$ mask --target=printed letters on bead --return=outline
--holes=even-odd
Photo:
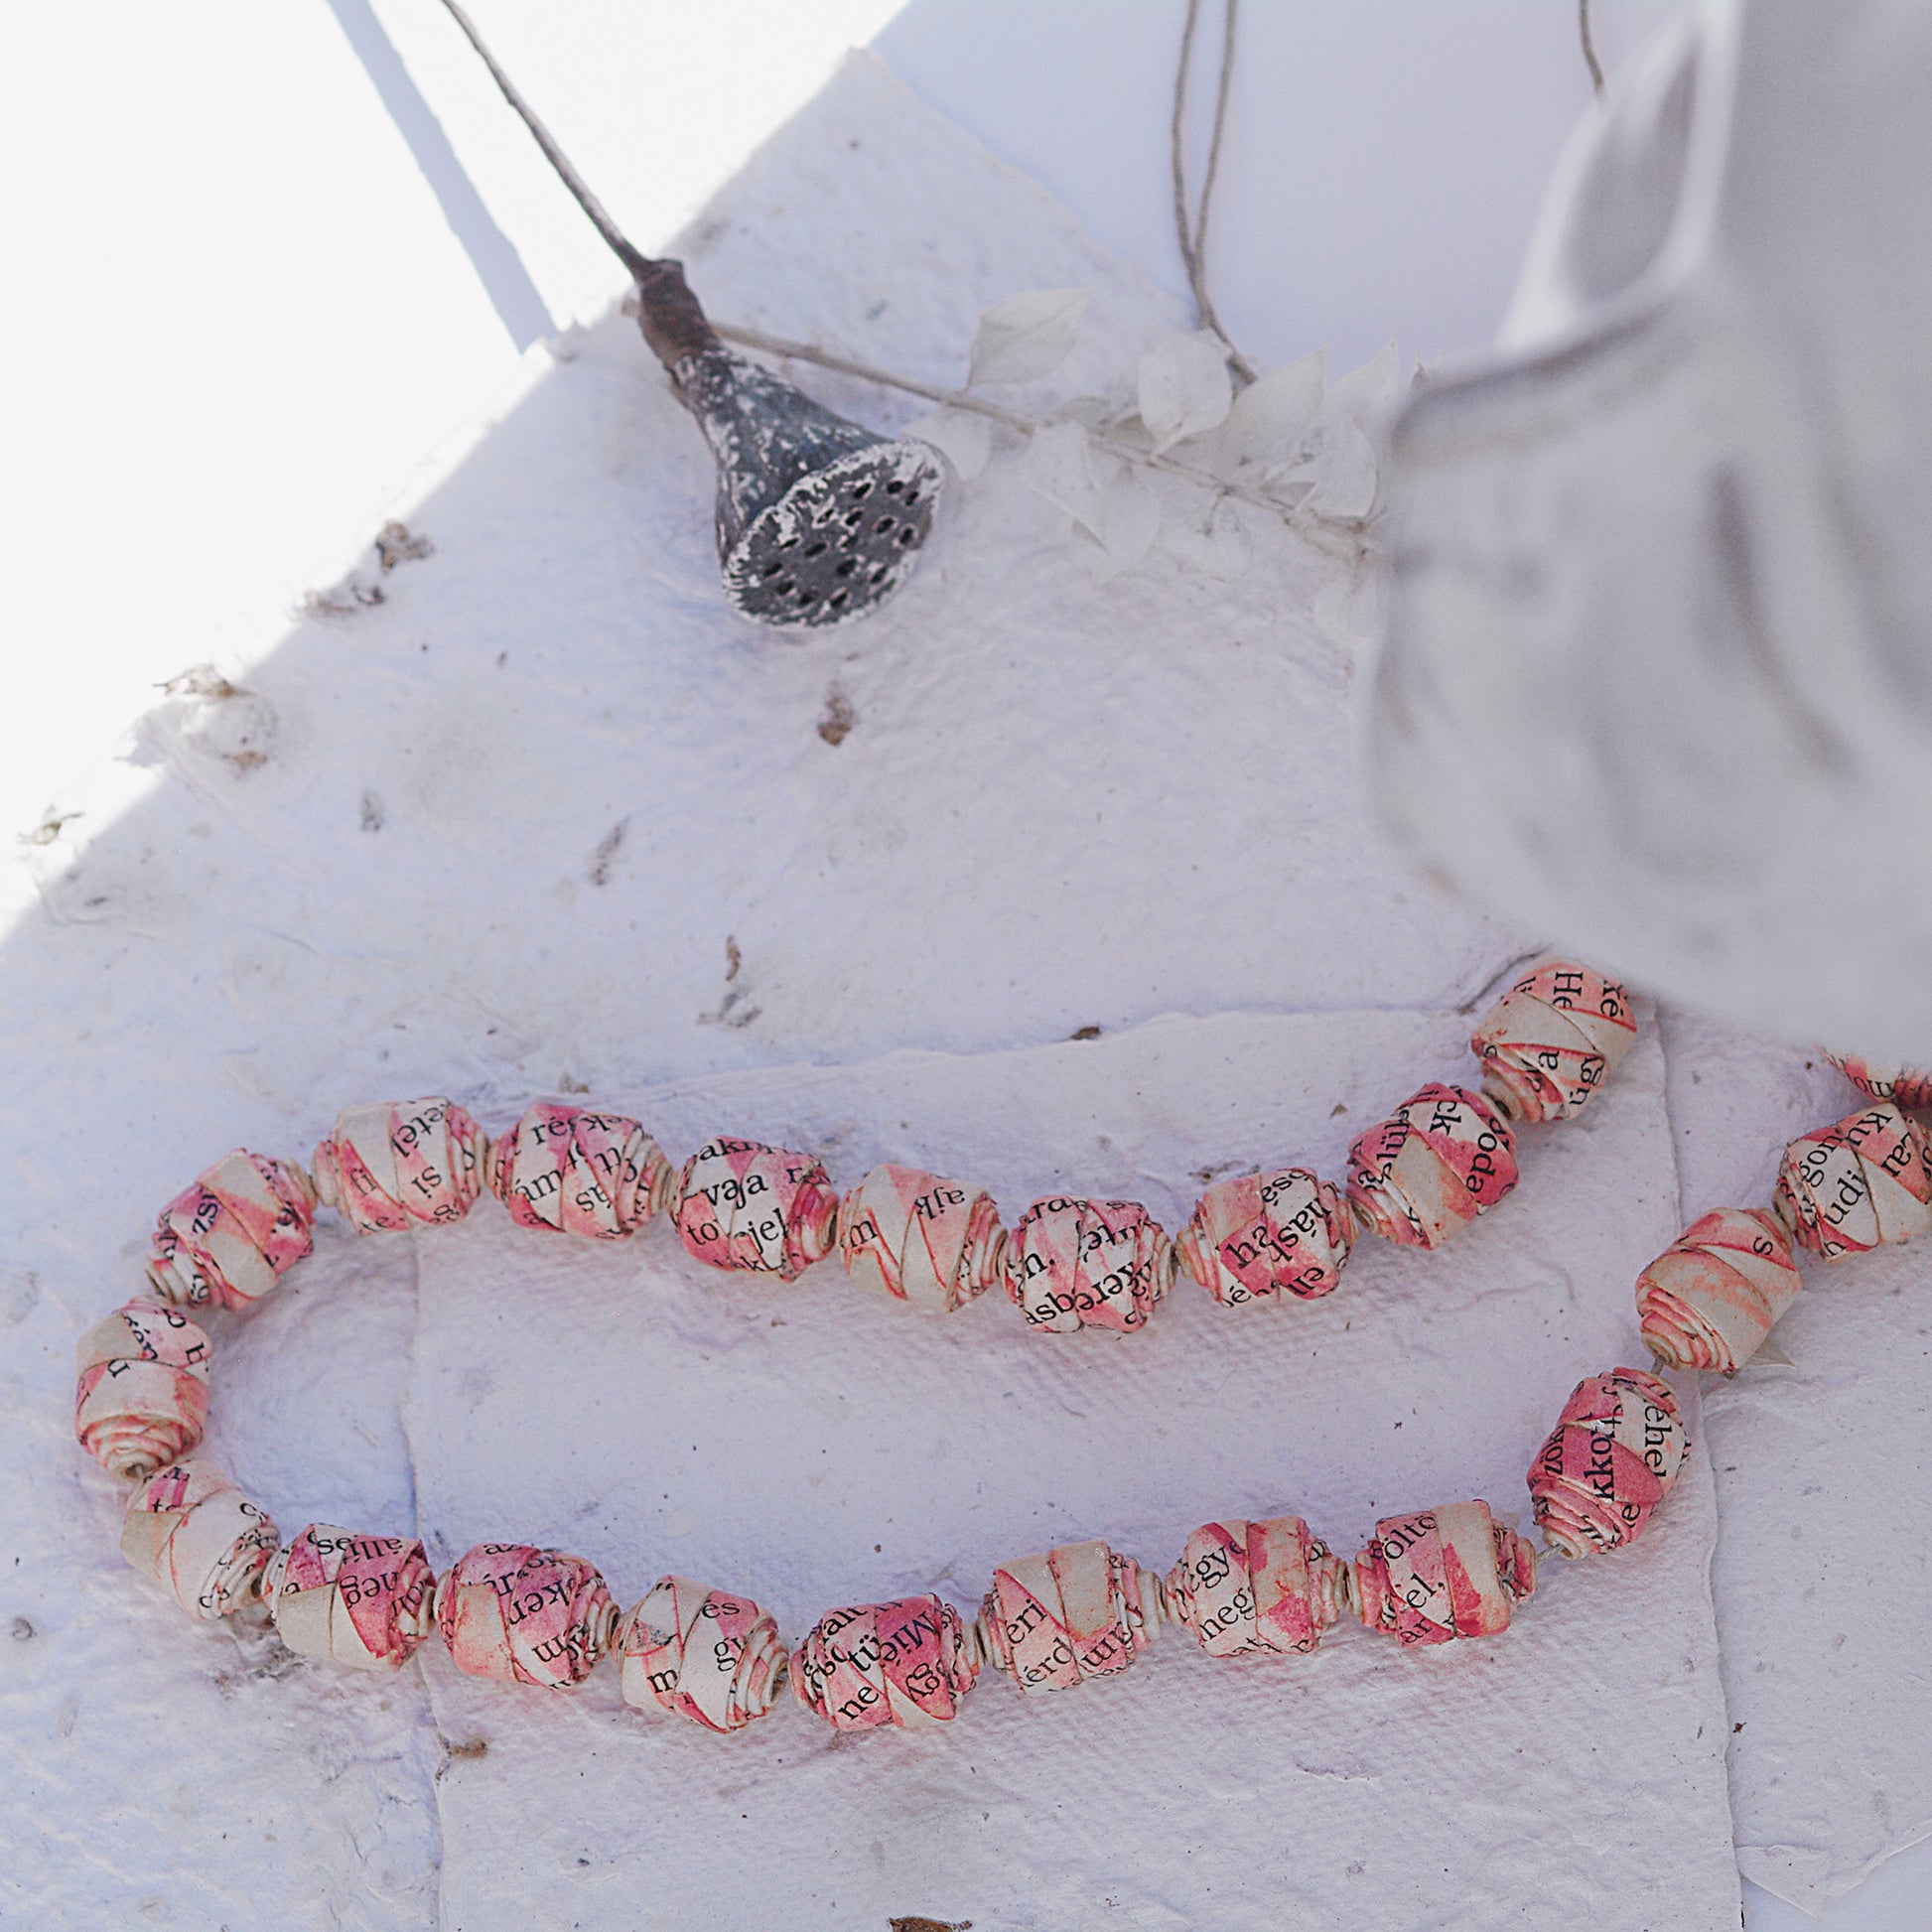
[[[1826,1129],[1794,1140],[1786,1150],[1775,1188],[1775,1210],[1800,1244],[1827,1261],[1907,1240],[1932,1228],[1932,1150],[1921,1127],[1889,1103],[1875,1103]]]
[[[1636,1300],[1643,1341],[1660,1362],[1674,1369],[1710,1369],[1729,1376],[1747,1361],[1803,1287],[1786,1228],[1767,1211],[1722,1208],[1703,1215],[1637,1277]]]
[[[1175,1242],[1176,1256],[1194,1280],[1226,1307],[1258,1300],[1279,1300],[1283,1294],[1310,1301],[1334,1291],[1355,1239],[1352,1219],[1340,1190],[1304,1169],[1237,1176],[1212,1185],[1200,1196],[1188,1225]]]
[[[1619,1368],[1580,1381],[1528,1473],[1534,1517],[1549,1546],[1574,1559],[1634,1541],[1675,1482],[1690,1443],[1673,1392],[1656,1376],[1637,1370]]]
[[[590,1563],[554,1550],[522,1545],[481,1544],[468,1551],[437,1585],[434,1608],[443,1639],[457,1667],[470,1675],[563,1689],[582,1683],[610,1642],[618,1614],[600,1574]]]
[[[1345,1567],[1298,1516],[1207,1523],[1190,1534],[1181,1558],[1166,1578],[1168,1614],[1193,1632],[1205,1653],[1217,1657],[1257,1651],[1306,1653],[1315,1648],[1322,1632],[1338,1619],[1346,1599]]]
[[[1482,1063],[1484,1092],[1511,1117],[1531,1123],[1577,1116],[1635,1041],[1637,1027],[1625,989],[1586,966],[1570,961],[1545,961],[1524,974],[1478,1026],[1469,1042]]]
[[[979,1666],[977,1646],[967,1639],[957,1610],[936,1596],[923,1595],[877,1604],[831,1610],[812,1628],[791,1659],[791,1683],[804,1708],[842,1729],[950,1720],[975,1681]]]
[[[787,1662],[773,1618],[749,1599],[718,1591],[691,1580],[673,1576],[663,1578],[620,1623],[615,1643],[621,1659],[621,1690],[626,1704],[641,1711],[659,1707],[721,1733],[737,1730],[767,1712]]]
[[[485,1146],[484,1180],[519,1226],[606,1239],[623,1238],[635,1232],[668,1200],[674,1184],[673,1173],[656,1143],[636,1120],[553,1101],[533,1103],[510,1132]]]
[[[137,1571],[161,1584],[193,1618],[213,1622],[231,1613],[259,1594],[262,1576],[279,1542],[275,1525],[215,1464],[203,1458],[162,1467],[147,1478],[131,1499],[122,1534],[122,1554]]]
[[[1432,1644],[1499,1632],[1508,1627],[1513,1603],[1528,1597],[1534,1589],[1534,1563],[1530,1548],[1505,1526],[1494,1523],[1486,1502],[1475,1500],[1378,1521],[1373,1539],[1354,1561],[1354,1581],[1358,1613],[1365,1626],[1393,1634],[1402,1645]]]
[[[137,1298],[87,1331],[76,1347],[75,1437],[113,1475],[139,1477],[187,1455],[201,1441],[206,1421],[210,1347],[207,1334],[176,1308]]]
[[[1932,1108],[1932,1071],[1902,1067],[1893,1063],[1855,1055],[1844,1055],[1820,1049],[1831,1063],[1838,1066],[1857,1087],[1870,1098],[1891,1102],[1901,1108],[1914,1110]]]
[[[889,1164],[876,1169],[844,1198],[839,1217],[839,1240],[844,1264],[855,1283],[933,1311],[948,1312],[968,1303],[1001,1279],[1007,1238],[992,1197],[984,1190],[915,1170]]]
[[[236,1149],[209,1169],[162,1211],[150,1248],[146,1274],[162,1300],[181,1307],[245,1309],[272,1288],[282,1273],[311,1252],[315,1197],[307,1174],[296,1165]]]
[[[1153,1309],[1165,1298],[1175,1271],[1173,1246],[1147,1209],[1139,1203],[1054,1196],[1034,1203],[1015,1225],[1006,1252],[1006,1281],[1009,1294],[1035,1331],[1065,1332],[1091,1326],[1129,1333],[1145,1325]]]
[[[1098,1540],[1056,1547],[1044,1554],[1016,1561],[997,1569],[979,1622],[986,1657],[1025,1690],[1069,1688],[1089,1678],[1124,1671],[1151,1642],[1164,1610],[1157,1578]]]
[[[1348,1197],[1369,1227],[1390,1241],[1433,1250],[1462,1226],[1498,1203],[1515,1186],[1518,1175],[1512,1131],[1486,1098],[1464,1089],[1433,1082],[1421,1089],[1388,1119],[1359,1136],[1349,1150]]]
[[[686,1164],[679,1182],[676,1222],[683,1245],[694,1258],[717,1269],[770,1274],[787,1283],[831,1252],[836,1237],[838,1197],[823,1167],[813,1158],[751,1141],[720,1136],[710,1141]]]
[[[420,1541],[386,1536],[357,1536],[338,1526],[311,1524],[270,1561],[261,1589],[283,1643],[296,1653],[358,1668],[378,1669],[398,1665],[426,1639],[433,1622],[434,1578]]]
[[[358,1232],[406,1230],[411,1224],[443,1224],[463,1219],[481,1191],[486,1137],[463,1108],[440,1096],[404,1103],[384,1103],[347,1110],[340,1116],[330,1137],[317,1148],[312,1166],[318,1198],[341,1212]]]

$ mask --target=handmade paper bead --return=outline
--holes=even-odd
[[[481,1544],[468,1551],[437,1585],[433,1608],[444,1640],[457,1667],[470,1675],[563,1689],[582,1682],[610,1643],[619,1614],[600,1574],[590,1563],[554,1550],[518,1545]]]
[[[835,1609],[819,1620],[793,1654],[790,1671],[793,1691],[804,1708],[842,1729],[951,1720],[978,1676],[978,1645],[968,1638],[956,1609],[936,1596],[922,1595],[889,1602]]]
[[[787,1282],[831,1252],[836,1236],[839,1198],[823,1167],[811,1157],[722,1135],[708,1142],[686,1164],[679,1180],[675,1223],[686,1250],[713,1268],[772,1274]]]
[[[140,1477],[187,1454],[202,1439],[207,1415],[209,1342],[204,1331],[177,1309],[136,1298],[87,1331],[76,1347],[75,1435],[83,1448],[114,1475]]]
[[[676,1176],[656,1143],[635,1120],[556,1102],[533,1103],[510,1132],[486,1146],[483,1178],[519,1226],[610,1239],[631,1235],[670,1199]]]
[[[1452,1086],[1431,1082],[1383,1122],[1359,1136],[1349,1150],[1348,1198],[1366,1224],[1385,1239],[1430,1250],[1441,1245],[1461,1226],[1495,1205],[1515,1186],[1518,1175],[1513,1137],[1507,1124],[1483,1096]]]
[[[1346,1568],[1298,1516],[1258,1520],[1205,1523],[1189,1536],[1181,1557],[1166,1578],[1167,1614],[1192,1631],[1207,1655],[1222,1656],[1258,1651],[1306,1653],[1312,1650],[1346,1604]]]
[[[383,1103],[346,1110],[339,1117],[331,1136],[318,1146],[312,1165],[319,1199],[341,1212],[358,1232],[406,1230],[412,1223],[452,1223],[464,1217],[482,1189],[486,1135],[462,1107],[440,1096],[404,1103]]]
[[[1478,1500],[1383,1519],[1352,1568],[1357,1612],[1365,1626],[1393,1634],[1402,1645],[1430,1644],[1498,1632],[1509,1626],[1512,1604],[1530,1596],[1534,1587],[1534,1563],[1530,1547],[1505,1526],[1493,1522],[1487,1503]]]
[[[121,1539],[122,1554],[134,1569],[164,1586],[192,1617],[212,1622],[236,1610],[259,1592],[262,1576],[279,1542],[275,1525],[215,1464],[204,1458],[164,1466],[146,1479],[130,1501]]]
[[[1843,1119],[1834,1126],[1797,1139],[1787,1146],[1775,1188],[1775,1210],[1800,1244],[1827,1261],[1909,1239],[1932,1227],[1932,1150],[1921,1127],[1889,1103],[1877,1103]]]
[[[1534,1516],[1548,1545],[1573,1559],[1633,1542],[1676,1481],[1689,1442],[1673,1391],[1653,1374],[1619,1367],[1578,1383],[1528,1473]]]
[[[767,1711],[787,1663],[773,1618],[749,1599],[718,1591],[692,1580],[671,1576],[662,1579],[619,1624],[616,1638],[623,1700],[634,1709],[662,1708],[722,1733],[739,1729]]]
[[[1531,1123],[1576,1116],[1636,1040],[1636,1025],[1626,990],[1587,967],[1569,961],[1545,961],[1530,969],[1478,1025],[1469,1042],[1483,1064],[1483,1090],[1510,1117]]]
[[[1221,1304],[1235,1306],[1257,1300],[1278,1300],[1284,1293],[1306,1300],[1327,1295],[1337,1286],[1354,1238],[1353,1222],[1340,1190],[1306,1170],[1293,1169],[1226,1179],[1209,1187],[1198,1199],[1188,1226],[1174,1242],[1178,1263]]]
[[[1636,1278],[1636,1303],[1643,1341],[1661,1363],[1676,1369],[1706,1369],[1732,1375],[1752,1354],[1803,1287],[1787,1231],[1768,1211],[1735,1208],[1716,1210],[1700,1217]]]
[[[266,1569],[261,1591],[284,1645],[297,1653],[362,1669],[398,1665],[426,1638],[433,1624],[434,1578],[420,1541],[387,1536],[358,1536],[337,1526],[311,1524],[275,1556]]]
[[[236,1149],[214,1165],[163,1210],[150,1247],[146,1275],[163,1300],[182,1306],[243,1310],[273,1287],[281,1274],[312,1251],[315,1196],[306,1173],[294,1164]]]
[[[1174,1276],[1173,1246],[1141,1203],[1054,1196],[1035,1202],[1017,1222],[1007,1246],[1005,1276],[1008,1293],[1035,1331],[1070,1332],[1084,1326],[1130,1332],[1145,1325],[1153,1309],[1164,1299]]]
[[[839,1240],[844,1265],[855,1282],[932,1311],[947,1312],[971,1301],[1001,1279],[1007,1239],[993,1198],[984,1190],[915,1170],[889,1164],[876,1169],[845,1197],[839,1213]]]
[[[1828,1060],[1846,1074],[1861,1090],[1873,1099],[1889,1101],[1903,1109],[1932,1108],[1932,1072],[1899,1066],[1893,1063],[1855,1055],[1843,1055],[1821,1049]]]
[[[1098,1540],[1065,1545],[997,1569],[978,1622],[985,1657],[1027,1691],[1070,1688],[1084,1680],[1125,1670],[1152,1641],[1165,1611],[1158,1578]]]

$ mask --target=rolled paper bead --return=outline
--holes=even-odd
[[[554,1550],[521,1545],[481,1544],[469,1550],[437,1584],[433,1606],[442,1637],[457,1667],[468,1674],[503,1682],[567,1688],[581,1683],[610,1644],[619,1614],[600,1573],[586,1561]]]
[[[1173,1245],[1145,1206],[1135,1202],[1053,1196],[1034,1202],[1012,1230],[1005,1259],[1006,1287],[1031,1327],[1038,1331],[1070,1332],[1087,1326],[1129,1333],[1144,1326],[1173,1282],[1176,1264]]]
[[[1573,1559],[1633,1542],[1676,1480],[1690,1443],[1672,1390],[1654,1375],[1639,1370],[1617,1368],[1579,1382],[1530,1469],[1528,1479],[1535,1519],[1548,1545]]]
[[[1827,1261],[1907,1240],[1932,1228],[1932,1152],[1923,1129],[1889,1103],[1876,1103],[1825,1129],[1797,1139],[1787,1146],[1775,1187],[1774,1209],[1800,1244]]]
[[[621,1662],[621,1691],[626,1704],[639,1711],[661,1708],[721,1733],[737,1730],[767,1712],[787,1662],[773,1618],[755,1602],[680,1577],[664,1577],[619,1624],[615,1641]]]
[[[670,1199],[676,1176],[656,1143],[636,1120],[552,1101],[533,1103],[509,1133],[486,1145],[483,1179],[520,1226],[607,1239],[622,1238],[635,1232]]]
[[[1158,1577],[1098,1540],[1056,1547],[1044,1554],[1012,1562],[996,1570],[978,1621],[983,1654],[1025,1691],[1070,1688],[1088,1679],[1122,1672],[1151,1644],[1165,1610]]]
[[[1311,1300],[1334,1291],[1352,1247],[1355,1226],[1340,1190],[1306,1170],[1291,1169],[1227,1179],[1210,1186],[1197,1201],[1188,1225],[1174,1242],[1178,1263],[1220,1303],[1232,1306],[1289,1295]]]
[[[1730,1208],[1712,1211],[1696,1219],[1665,1252],[1643,1270],[1635,1283],[1641,1337],[1654,1356],[1667,1367],[1733,1373],[1752,1355],[1803,1286],[1786,1228],[1768,1211]]]
[[[1478,1500],[1383,1519],[1353,1565],[1353,1588],[1358,1616],[1368,1628],[1386,1631],[1407,1647],[1500,1632],[1510,1624],[1512,1604],[1528,1597],[1535,1587],[1532,1549],[1507,1527],[1493,1522],[1487,1503]]]
[[[162,1210],[145,1267],[148,1279],[163,1300],[181,1306],[244,1310],[272,1288],[287,1269],[312,1252],[315,1194],[307,1173],[296,1164],[237,1150],[223,1157]]]
[[[136,1478],[187,1455],[202,1439],[206,1422],[210,1348],[206,1332],[177,1309],[136,1298],[88,1330],[76,1346],[75,1434],[82,1447],[113,1474]]]
[[[1902,1109],[1932,1109],[1932,1072],[1899,1066],[1893,1063],[1855,1055],[1843,1055],[1820,1048],[1828,1060],[1842,1071],[1863,1092],[1872,1099],[1891,1102]]]
[[[403,1103],[380,1103],[345,1111],[316,1151],[312,1165],[319,1198],[342,1213],[358,1232],[403,1231],[413,1224],[454,1223],[465,1216],[481,1191],[487,1138],[463,1107],[439,1096]]]
[[[1219,1657],[1249,1652],[1308,1653],[1315,1648],[1322,1632],[1336,1621],[1347,1602],[1346,1568],[1299,1517],[1288,1516],[1258,1521],[1211,1522],[1194,1530],[1165,1584],[1168,1615],[1193,1632],[1206,1654]]]
[[[299,1654],[353,1667],[377,1669],[399,1665],[428,1635],[432,1627],[435,1580],[420,1541],[387,1536],[357,1536],[338,1526],[311,1524],[275,1556],[267,1567],[261,1591],[284,1645]]]
[[[824,1168],[812,1157],[722,1135],[708,1142],[686,1163],[679,1179],[675,1219],[681,1241],[692,1257],[713,1268],[770,1274],[787,1282],[830,1253],[835,1245],[839,1200]]]
[[[1385,1120],[1358,1137],[1349,1150],[1348,1198],[1365,1224],[1387,1240],[1428,1249],[1439,1247],[1460,1227],[1495,1205],[1515,1186],[1518,1176],[1513,1136],[1506,1122],[1483,1096],[1451,1085],[1431,1082]]]
[[[839,1216],[839,1242],[844,1265],[855,1283],[931,1311],[948,1312],[975,1299],[1001,1279],[1007,1239],[993,1199],[985,1190],[919,1171],[889,1164],[878,1168],[844,1197]]]
[[[229,1614],[259,1594],[263,1575],[279,1541],[274,1523],[215,1464],[204,1458],[164,1466],[146,1479],[130,1501],[121,1539],[122,1554],[135,1570],[161,1584],[192,1617],[212,1622]]]
[[[797,1700],[809,1711],[842,1730],[888,1725],[910,1725],[951,1720],[978,1676],[978,1644],[968,1635],[955,1608],[934,1595],[921,1595],[878,1604],[851,1606],[830,1611],[812,1628],[791,1658],[790,1677]]]
[[[1571,1118],[1579,1113],[1636,1040],[1636,1021],[1625,988],[1585,965],[1553,959],[1533,966],[1480,1022],[1469,1042],[1482,1064],[1482,1089],[1508,1116],[1528,1123]]]

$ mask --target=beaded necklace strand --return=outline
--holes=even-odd
[[[1575,1118],[1637,1037],[1625,990],[1585,966],[1552,959],[1525,972],[1473,1032],[1482,1091],[1432,1082],[1351,1144],[1344,1188],[1295,1167],[1212,1184],[1173,1241],[1141,1203],[1054,1195],[1035,1202],[1008,1232],[986,1190],[897,1165],[878,1168],[842,1198],[816,1159],[745,1139],[713,1138],[676,1171],[636,1120],[543,1100],[494,1141],[447,1098],[348,1110],[309,1164],[231,1152],[162,1211],[146,1265],[151,1294],[129,1302],[79,1341],[75,1435],[105,1468],[136,1483],[121,1538],[125,1558],[204,1621],[262,1601],[289,1650],[356,1667],[399,1666],[436,1628],[461,1671],[508,1682],[570,1687],[615,1652],[625,1702],[730,1732],[767,1712],[787,1683],[805,1708],[840,1728],[951,1719],[987,1663],[1027,1690],[1061,1689],[1128,1668],[1168,1621],[1189,1629],[1207,1655],[1311,1651],[1345,1611],[1408,1647],[1498,1633],[1533,1590],[1542,1556],[1584,1557],[1630,1544],[1673,1486],[1689,1444],[1674,1392],[1656,1373],[1618,1367],[1580,1381],[1527,1473],[1540,1550],[1473,1499],[1383,1519],[1351,1564],[1294,1515],[1203,1523],[1165,1577],[1093,1539],[1003,1564],[971,1622],[936,1594],[832,1609],[789,1653],[756,1601],[671,1575],[621,1615],[598,1570],[577,1556],[523,1544],[478,1544],[437,1579],[420,1541],[311,1524],[284,1548],[271,1518],[196,1449],[206,1426],[210,1340],[186,1311],[244,1312],[311,1251],[318,1202],[362,1232],[457,1222],[487,1191],[526,1229],[621,1240],[667,1211],[687,1252],[714,1268],[789,1280],[836,1250],[855,1283],[933,1312],[951,1312],[999,1283],[1035,1330],[1142,1329],[1182,1269],[1223,1305],[1316,1299],[1334,1291],[1360,1233],[1431,1250],[1503,1199],[1518,1180],[1514,1125]],[[1637,1280],[1640,1330],[1660,1368],[1737,1371],[1799,1291],[1793,1241],[1829,1261],[1932,1227],[1932,1144],[1900,1107],[1932,1103],[1932,1077],[1834,1057],[1873,1104],[1787,1148],[1770,1209],[1723,1209],[1696,1220]]]

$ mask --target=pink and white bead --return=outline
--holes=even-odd
[[[1709,1370],[1731,1375],[1748,1360],[1803,1287],[1788,1232],[1771,1212],[1732,1208],[1710,1211],[1693,1222],[1665,1252],[1638,1274],[1635,1300],[1643,1341],[1660,1363],[1675,1369]]]
[[[1932,1071],[1903,1067],[1891,1062],[1820,1049],[1828,1061],[1839,1068],[1860,1090],[1872,1099],[1891,1102],[1901,1108],[1915,1110],[1932,1108]]]
[[[402,1231],[413,1225],[454,1224],[466,1215],[482,1190],[487,1137],[464,1109],[442,1096],[401,1103],[381,1103],[345,1110],[339,1118],[331,1135],[318,1146],[311,1166],[319,1199],[340,1211],[357,1232]]]
[[[709,1141],[686,1163],[679,1180],[675,1219],[682,1244],[695,1259],[717,1269],[770,1274],[787,1283],[832,1251],[836,1238],[839,1198],[823,1167],[811,1157],[747,1140],[721,1136]]]
[[[1787,1146],[1775,1187],[1775,1210],[1797,1242],[1827,1261],[1914,1238],[1932,1227],[1932,1153],[1923,1129],[1890,1103],[1875,1103],[1830,1127],[1799,1138]]]
[[[399,1666],[426,1638],[433,1627],[435,1580],[420,1540],[355,1534],[335,1525],[310,1524],[269,1562],[260,1590],[284,1645],[298,1654],[364,1670]]]
[[[242,1311],[274,1287],[283,1272],[312,1251],[315,1195],[307,1174],[295,1164],[237,1149],[218,1161],[162,1210],[145,1270],[160,1299],[178,1306]]]
[[[1067,1689],[1091,1678],[1115,1674],[1129,1667],[1153,1639],[1165,1610],[1158,1578],[1099,1539],[1056,1547],[1044,1554],[1014,1561],[996,1570],[977,1624],[986,1659],[1013,1678],[1023,1691]]]
[[[841,1730],[950,1721],[979,1674],[978,1646],[968,1635],[955,1608],[934,1595],[921,1595],[883,1603],[834,1609],[816,1623],[792,1656],[789,1674],[795,1695],[804,1708]]]
[[[1005,1278],[1009,1295],[1035,1331],[1071,1332],[1085,1326],[1129,1333],[1143,1327],[1173,1282],[1175,1266],[1173,1245],[1145,1206],[1135,1202],[1053,1196],[1033,1203],[1012,1230],[1006,1253]]]
[[[581,1683],[610,1644],[619,1614],[600,1574],[590,1563],[554,1550],[518,1545],[481,1544],[469,1550],[435,1587],[434,1610],[445,1644],[458,1668],[468,1674],[505,1682],[567,1689]]]
[[[114,1475],[138,1478],[187,1455],[201,1441],[206,1424],[210,1346],[207,1334],[178,1309],[136,1298],[88,1330],[76,1346],[75,1435],[81,1446]]]
[[[1498,1203],[1515,1186],[1518,1176],[1513,1136],[1506,1122],[1483,1096],[1449,1085],[1431,1082],[1385,1120],[1356,1138],[1349,1151],[1347,1197],[1365,1224],[1385,1239],[1430,1250],[1440,1246],[1458,1229]]]
[[[521,1227],[606,1239],[624,1238],[643,1226],[654,1212],[666,1205],[675,1187],[675,1174],[657,1144],[636,1120],[559,1102],[542,1100],[529,1107],[511,1131],[486,1145],[483,1180]]]
[[[1527,1598],[1534,1590],[1534,1560],[1530,1547],[1506,1526],[1494,1523],[1486,1502],[1475,1500],[1381,1520],[1353,1567],[1353,1588],[1359,1619],[1369,1628],[1390,1633],[1405,1647],[1498,1633],[1508,1627],[1513,1604]]]
[[[846,1195],[839,1214],[839,1244],[846,1271],[859,1285],[930,1311],[949,1312],[977,1298],[1002,1278],[1007,1239],[993,1198],[984,1190],[921,1171],[889,1164],[878,1168]]]
[[[1634,1541],[1676,1481],[1690,1443],[1672,1390],[1652,1373],[1619,1367],[1582,1381],[1573,1392],[1528,1473],[1534,1516],[1548,1546],[1573,1559],[1617,1548]]]
[[[1575,1118],[1636,1040],[1636,1022],[1625,988],[1587,967],[1572,961],[1549,960],[1532,967],[1477,1026],[1470,1042],[1482,1065],[1484,1092],[1513,1120],[1536,1122]]]
[[[121,1539],[122,1555],[136,1571],[162,1585],[191,1617],[215,1622],[258,1596],[264,1573],[279,1541],[274,1523],[214,1463],[203,1458],[163,1466],[146,1479],[130,1501]]]
[[[641,1712],[660,1708],[718,1732],[735,1732],[765,1713],[782,1682],[787,1660],[773,1618],[751,1599],[716,1590],[686,1578],[664,1577],[619,1624],[616,1637],[621,1693],[626,1704]]]
[[[1217,1301],[1228,1307],[1289,1296],[1310,1301],[1334,1291],[1355,1239],[1353,1220],[1341,1191],[1305,1169],[1242,1175],[1213,1184],[1199,1197],[1188,1225],[1174,1242],[1178,1262]]]
[[[1182,1555],[1166,1579],[1167,1615],[1191,1630],[1205,1653],[1218,1657],[1252,1652],[1305,1653],[1314,1650],[1323,1631],[1336,1622],[1347,1602],[1346,1565],[1332,1554],[1300,1517],[1289,1516],[1257,1521],[1237,1520],[1204,1524],[1190,1534]]]

